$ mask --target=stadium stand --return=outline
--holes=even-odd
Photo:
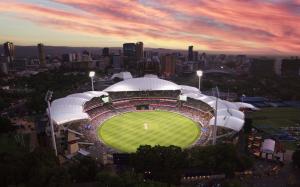
[[[217,119],[218,121],[217,126],[228,131],[239,132],[243,126],[244,122],[244,114],[238,110],[244,108],[256,108],[251,105],[243,103],[234,103],[218,99],[218,106],[220,107],[216,110],[216,98],[202,94],[197,88],[183,85],[178,85],[168,81],[153,77],[144,77],[140,78],[131,78],[117,83],[100,92],[96,91],[73,94],[64,98],[58,99],[52,102],[50,110],[52,119],[56,125],[56,128],[70,126],[75,121],[77,130],[83,134],[85,139],[89,142],[95,142],[94,149],[101,152],[115,152],[115,150],[105,146],[98,137],[97,132],[97,128],[107,120],[117,115],[128,112],[137,111],[137,108],[152,110],[163,110],[177,113],[189,118],[198,123],[201,130],[201,135],[193,145],[206,145],[209,141],[212,134],[212,126],[215,119],[215,111],[217,110]],[[102,97],[109,97],[109,102],[104,104]],[[186,101],[180,100],[179,94],[187,97]],[[88,129],[84,128],[87,121],[90,125]],[[81,120],[85,122],[81,124],[77,122]]]

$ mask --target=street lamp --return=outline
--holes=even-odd
[[[94,91],[94,87],[93,78],[95,76],[95,72],[94,71],[90,71],[89,74],[89,76],[91,79],[92,91]]]
[[[200,86],[201,78],[203,75],[203,71],[202,70],[198,70],[197,73],[198,78],[199,76],[199,92],[200,90]]]
[[[57,155],[57,150],[55,136],[54,132],[53,121],[51,115],[51,104],[50,102],[52,98],[53,91],[48,90],[45,96],[45,101],[47,102],[48,108],[48,115],[50,124],[51,132],[52,140],[53,148],[55,152],[56,157]]]

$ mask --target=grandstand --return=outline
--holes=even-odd
[[[180,114],[192,120],[198,124],[201,131],[200,137],[189,146],[198,145],[208,145],[211,141],[212,131],[212,127],[215,123],[215,118],[217,119],[218,135],[222,136],[222,133],[226,133],[233,134],[240,131],[244,124],[244,114],[241,110],[245,108],[255,109],[251,104],[230,102],[224,100],[218,99],[218,107],[216,112],[216,98],[202,94],[197,88],[184,85],[178,85],[172,82],[161,79],[154,76],[146,76],[138,78],[130,78],[112,85],[102,91],[91,91],[73,94],[66,97],[55,100],[51,103],[51,118],[55,124],[57,137],[62,137],[58,134],[66,129],[71,128],[76,131],[80,131],[84,136],[84,141],[93,142],[97,148],[93,149],[110,152],[117,151],[104,144],[102,139],[97,135],[97,129],[107,120],[115,116],[128,112],[161,110]],[[83,128],[84,124],[91,124],[92,128],[88,129]]]

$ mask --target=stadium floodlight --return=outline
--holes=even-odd
[[[244,94],[242,94],[241,101],[244,102],[244,98],[247,96]]]
[[[89,74],[89,76],[91,79],[92,91],[94,91],[94,83],[93,79],[95,75],[95,72],[94,71],[90,71]]]
[[[214,94],[216,98],[215,109],[214,113],[215,117],[213,129],[213,145],[217,144],[216,143],[217,135],[217,119],[218,113],[217,115],[218,109],[218,105],[219,91],[218,87],[215,88],[216,92],[216,94]],[[214,91],[213,91],[212,89],[213,93],[215,93]]]
[[[45,101],[47,102],[48,108],[48,115],[50,124],[51,132],[52,140],[53,148],[55,152],[56,157],[57,155],[57,150],[55,136],[54,132],[53,121],[51,115],[51,104],[50,102],[52,98],[53,92],[53,91],[48,90],[45,96]]]
[[[203,75],[203,71],[202,70],[198,70],[197,73],[198,78],[199,76],[199,91],[201,91],[200,88],[201,78]]]

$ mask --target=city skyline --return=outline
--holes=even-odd
[[[5,0],[0,3],[0,24],[5,26],[0,29],[1,42],[11,41],[18,45],[35,45],[39,43],[55,46],[106,47],[119,47],[124,43],[132,41],[143,41],[145,46],[152,48],[186,49],[188,45],[193,45],[195,50],[230,53],[269,54],[297,54],[300,49],[300,24],[300,0],[283,1],[273,0],[260,1],[256,0],[250,1],[175,1],[171,0],[137,1],[121,1],[115,0],[111,1],[91,0],[12,0]]]

